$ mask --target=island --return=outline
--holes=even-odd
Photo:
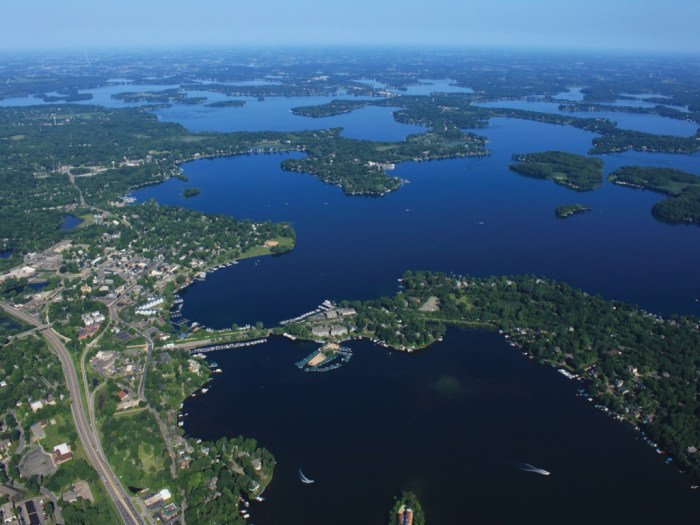
[[[580,204],[575,204],[571,205],[561,205],[555,208],[555,216],[562,219],[570,217],[574,215],[588,212],[592,210],[592,208],[588,206]]]
[[[408,491],[404,491],[396,498],[389,517],[388,525],[425,525],[426,521],[423,509],[415,493]]]
[[[122,102],[133,103],[141,102],[152,103],[167,103],[190,104],[200,104],[206,102],[206,97],[189,97],[186,91],[179,88],[173,88],[156,91],[130,92],[125,92],[114,94],[111,97]]]
[[[652,206],[652,214],[659,220],[673,224],[683,223],[700,225],[700,177],[677,169],[651,167],[625,166],[616,170],[609,175],[609,181],[615,184],[636,189],[645,189],[671,197]]]
[[[183,197],[188,198],[190,198],[199,195],[201,191],[200,188],[196,187],[193,187],[189,188],[185,188],[182,193]]]
[[[221,101],[213,102],[205,104],[206,107],[216,108],[233,107],[241,107],[245,105],[246,101],[244,100],[225,100]]]
[[[596,158],[591,158],[563,151],[545,151],[547,152],[524,154],[515,154],[512,159],[518,162],[509,166],[511,170],[522,175],[530,177],[551,180],[558,184],[577,191],[590,191],[602,185],[603,169],[603,161]]]

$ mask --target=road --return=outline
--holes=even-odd
[[[58,356],[63,369],[71,401],[71,410],[78,435],[88,458],[102,480],[124,523],[128,525],[145,525],[145,521],[138,512],[103,454],[97,433],[91,426],[87,419],[76,368],[67,349],[57,334],[52,328],[48,327],[38,331],[46,340],[50,346]],[[9,314],[29,324],[39,327],[44,326],[40,321],[17,309],[1,301],[0,307]]]

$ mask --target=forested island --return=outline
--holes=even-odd
[[[603,161],[596,158],[591,158],[571,153],[559,151],[548,151],[543,153],[515,154],[512,159],[518,162],[510,165],[510,170],[525,176],[551,180],[558,184],[577,191],[590,191],[602,185],[603,169]]]
[[[593,209],[588,206],[580,204],[575,204],[571,205],[562,205],[555,208],[555,214],[557,218],[567,218],[577,214],[585,213],[590,211]]]
[[[601,406],[615,414],[617,418],[641,427],[652,441],[683,469],[700,479],[700,458],[694,451],[700,444],[700,423],[696,415],[700,407],[696,394],[696,384],[700,368],[700,321],[692,317],[662,318],[621,302],[605,300],[552,280],[527,276],[478,278],[426,272],[407,272],[402,279],[403,290],[394,296],[363,302],[341,302],[340,306],[353,308],[357,314],[342,320],[349,334],[378,340],[395,349],[412,351],[427,347],[444,336],[446,326],[499,330],[510,343],[532,358],[562,369],[580,378],[589,395]],[[297,325],[296,332],[302,335],[310,328],[302,323]]]
[[[190,97],[187,92],[179,88],[171,88],[157,91],[131,92],[125,92],[112,95],[112,98],[125,102],[134,103],[140,102],[153,103],[167,103],[190,104],[198,104],[206,102],[206,97]]]
[[[200,188],[196,187],[193,187],[189,188],[185,188],[182,193],[183,197],[188,198],[190,198],[199,195],[201,191]]]
[[[415,525],[426,525],[426,521],[423,509],[416,495],[412,492],[403,492],[400,496],[396,497],[395,502],[389,516],[388,525],[401,525],[405,523]]]
[[[668,168],[626,166],[616,170],[608,176],[611,183],[636,189],[644,189],[664,194],[670,198],[655,204],[652,208],[652,213],[657,219],[674,224],[685,223],[700,224],[700,177],[676,169]]]
[[[245,105],[245,100],[225,100],[204,104],[208,107],[214,108],[235,107],[241,107]]]

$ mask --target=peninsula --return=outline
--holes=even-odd
[[[700,177],[677,169],[631,166],[626,166],[616,170],[608,176],[611,183],[636,189],[643,189],[653,191],[670,197],[652,206],[652,214],[658,219],[665,222],[677,224],[682,223],[700,224]]]

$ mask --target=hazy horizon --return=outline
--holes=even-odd
[[[62,50],[219,48],[236,46],[255,47],[410,47],[429,46],[434,47],[593,51],[611,51],[697,53],[700,49],[700,33],[696,31],[695,22],[700,19],[700,5],[678,0],[632,0],[573,2],[500,0],[484,5],[459,4],[449,0],[435,0],[429,4],[415,0],[393,1],[381,3],[359,0],[349,6],[305,0],[283,3],[276,0],[261,0],[253,4],[235,5],[225,0],[204,0],[196,5],[182,0],[124,1],[106,5],[84,0],[73,0],[70,4],[39,0],[26,0],[5,6],[0,34],[0,52]]]

